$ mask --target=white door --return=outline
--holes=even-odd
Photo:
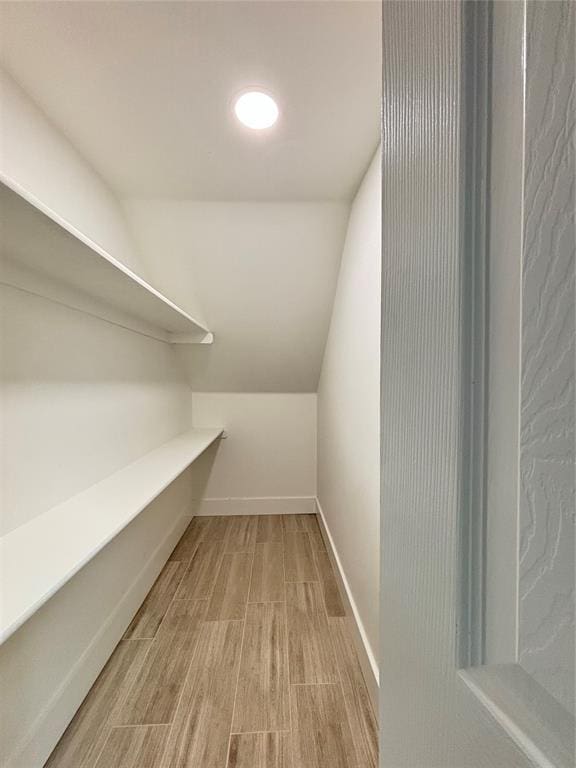
[[[574,764],[574,561],[575,259],[574,231],[575,3],[567,1],[472,2],[383,1],[383,212],[381,630],[380,676],[381,768],[572,768]]]

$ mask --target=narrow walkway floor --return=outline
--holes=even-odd
[[[377,727],[328,555],[314,515],[282,516],[202,517],[193,519],[124,636],[45,766],[52,768],[377,768]]]

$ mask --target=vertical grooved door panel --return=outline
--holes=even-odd
[[[467,20],[478,4],[440,0],[436,2],[389,0],[383,3],[382,270],[382,383],[381,387],[382,493],[380,615],[380,768],[528,768],[530,761],[463,682],[457,669],[460,590],[460,549],[462,538],[462,498],[466,376],[464,341],[469,308],[464,302],[467,271],[463,217],[466,188],[465,122],[466,95]]]

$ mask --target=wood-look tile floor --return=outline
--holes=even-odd
[[[377,727],[332,568],[315,515],[194,518],[125,634],[45,766],[49,768],[377,768]]]

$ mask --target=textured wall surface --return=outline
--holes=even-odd
[[[462,361],[462,295],[461,208],[462,14],[467,3],[439,2],[384,2],[383,7],[383,225],[382,372],[381,654],[380,680],[381,768],[516,768],[530,764],[464,684],[456,669],[456,650],[459,594],[460,488]]]
[[[575,327],[574,306],[575,276],[574,189],[576,168],[574,152],[575,100],[575,5],[567,1],[550,3],[527,3],[524,223],[521,410],[520,455],[520,483],[519,658],[523,667],[567,708],[574,712],[575,657],[574,622],[575,534],[575,432]]]

